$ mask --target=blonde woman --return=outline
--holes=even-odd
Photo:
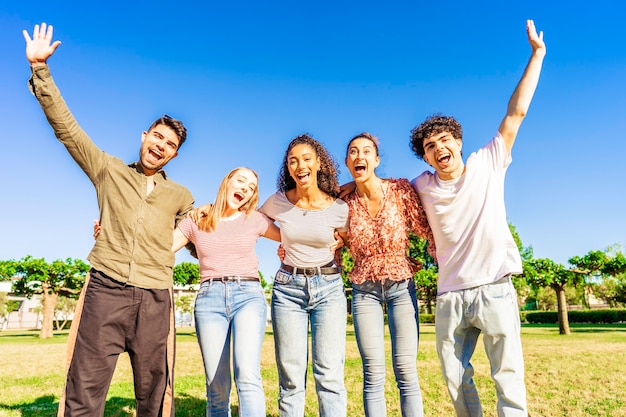
[[[255,252],[256,240],[262,236],[276,241],[280,241],[280,231],[272,221],[256,210],[258,202],[258,179],[255,172],[247,168],[236,168],[225,176],[219,188],[215,202],[211,205],[202,207],[208,215],[200,218],[197,225],[190,216],[181,221],[174,232],[173,251],[177,251],[189,242],[195,243],[199,261],[201,282],[194,309],[196,330],[205,368],[207,396],[206,416],[230,416],[231,367],[230,363],[231,339],[232,343],[234,378],[239,400],[239,415],[243,417],[257,416],[265,417],[265,400],[260,371],[260,354],[266,326],[267,306],[258,271],[258,259]]]

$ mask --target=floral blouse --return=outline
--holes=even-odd
[[[348,277],[352,283],[360,284],[367,280],[376,281],[401,281],[412,277],[419,268],[416,264],[410,261],[407,255],[407,250],[409,243],[408,235],[411,230],[420,237],[427,239],[429,243],[428,251],[434,258],[435,250],[434,239],[419,197],[407,179],[389,179],[387,190],[383,198],[379,212],[373,218],[355,190],[345,198],[349,208],[349,226],[348,235],[350,252],[354,261],[354,266]]]

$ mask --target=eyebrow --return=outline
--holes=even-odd
[[[308,153],[301,154],[301,157],[311,156],[315,155],[314,154],[310,152]],[[298,156],[294,155],[290,156],[289,155],[289,159],[298,159]]]

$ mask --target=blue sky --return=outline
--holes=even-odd
[[[27,90],[28,68],[21,31],[43,21],[55,26],[55,38],[63,42],[49,63],[56,82],[80,124],[102,149],[131,163],[137,157],[141,132],[163,112],[184,120],[189,130],[188,140],[166,170],[170,176],[190,189],[199,204],[212,201],[222,176],[234,166],[247,166],[259,172],[261,201],[275,191],[276,178],[286,145],[295,136],[306,131],[326,145],[340,163],[342,183],[350,178],[343,164],[345,144],[352,135],[366,130],[381,138],[382,161],[378,175],[412,179],[428,167],[409,151],[409,130],[435,111],[453,115],[463,124],[466,156],[493,137],[530,54],[524,23],[530,17],[544,33],[548,52],[535,98],[518,136],[506,182],[506,201],[509,220],[516,226],[524,244],[533,246],[536,257],[546,257],[565,264],[572,256],[626,242],[626,58],[625,5],[621,1],[430,2],[410,1],[222,2],[111,1],[104,3],[76,2],[4,2],[0,11],[0,111],[4,119],[0,203],[0,259],[19,259],[28,254],[51,260],[68,257],[85,259],[92,245],[92,221],[98,214],[94,188],[53,135],[37,103]],[[272,277],[278,265],[274,243],[261,239],[257,247],[262,273]],[[177,262],[193,260],[181,251]]]

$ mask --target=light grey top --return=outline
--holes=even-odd
[[[335,241],[334,234],[335,229],[342,232],[347,231],[348,223],[348,206],[343,200],[337,199],[329,206],[320,210],[307,210],[296,206],[289,201],[284,192],[279,191],[269,197],[260,209],[261,212],[278,223],[281,233],[281,242],[285,250],[286,254],[283,262],[287,265],[298,267],[315,267],[325,265],[333,260],[334,255],[329,249],[331,244]]]

